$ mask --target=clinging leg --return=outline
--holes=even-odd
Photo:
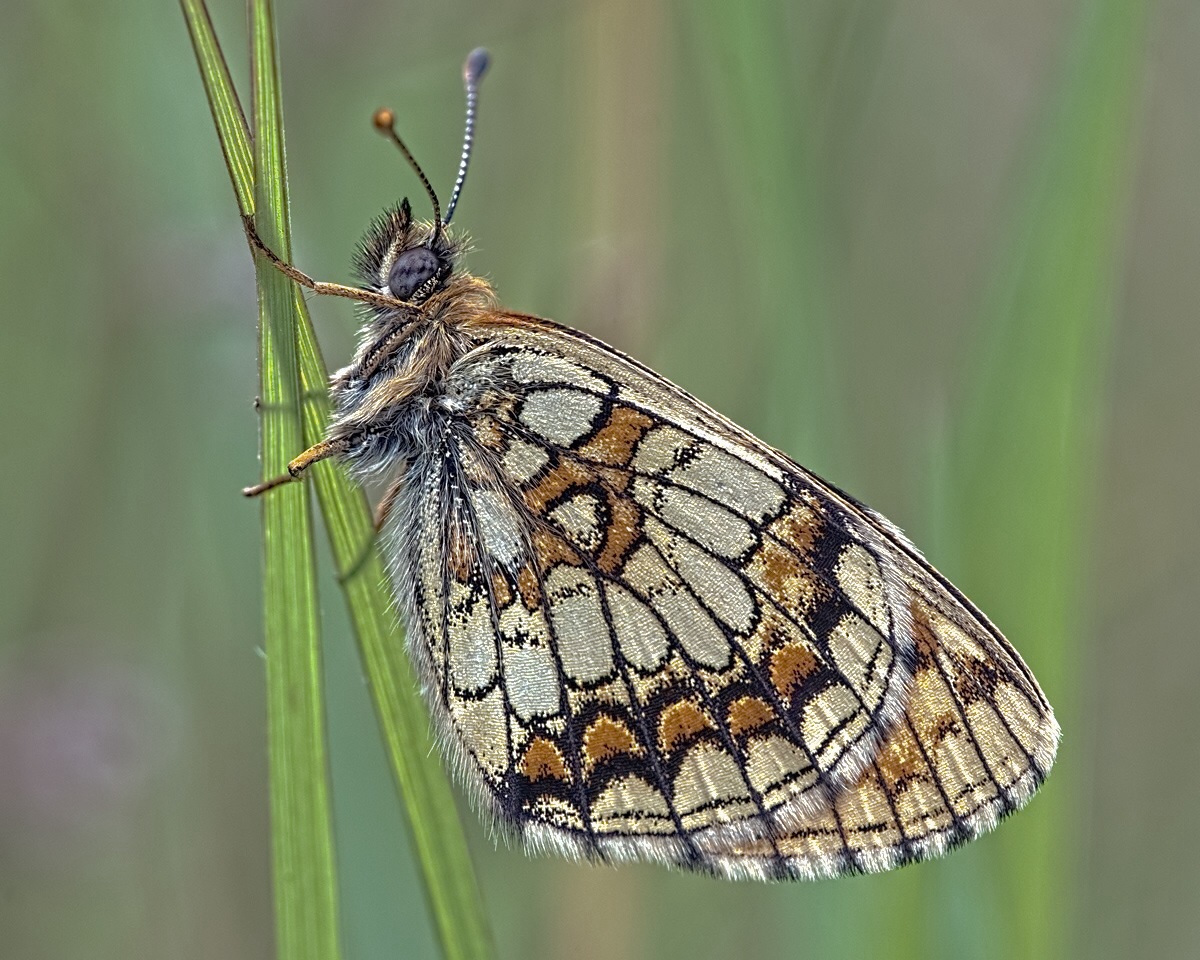
[[[351,441],[345,437],[331,440],[324,440],[305,451],[288,463],[287,473],[243,489],[243,494],[248,497],[254,497],[291,481],[300,479],[304,471],[313,464],[341,453],[348,449]]]
[[[252,215],[243,215],[242,220],[247,239],[252,250],[260,253],[281,272],[296,282],[320,295],[328,295],[337,296],[392,309],[415,309],[410,303],[388,296],[360,288],[339,284],[317,281],[283,260],[263,243],[257,233]]]

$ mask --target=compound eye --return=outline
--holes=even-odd
[[[418,290],[438,272],[439,264],[437,256],[426,247],[415,247],[401,253],[397,258],[389,273],[388,286],[393,297],[408,302]]]

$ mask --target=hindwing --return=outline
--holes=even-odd
[[[1030,796],[1052,763],[1058,728],[1036,682],[997,630],[929,566],[894,527],[643,366],[574,331],[528,317],[498,315],[471,329],[479,344],[450,368],[432,441],[411,465],[405,525],[395,524],[394,569],[439,728],[478,799],[531,845],[584,856],[652,859],[739,876],[829,875],[920,858],[979,832]]]

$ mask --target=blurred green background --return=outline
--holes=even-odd
[[[471,812],[463,814],[502,957],[1188,957],[1200,955],[1200,838],[1191,827],[1200,791],[1195,714],[1200,376],[1200,113],[1200,8],[1193,0],[894,3],[860,0],[745,5],[622,0],[405,3],[281,1],[278,6],[296,263],[322,280],[346,280],[352,244],[380,207],[407,193],[424,213],[419,184],[368,124],[375,106],[393,105],[407,141],[445,196],[458,159],[461,57],[478,43],[492,48],[472,175],[455,221],[476,240],[468,265],[493,279],[507,306],[568,322],[628,350],[896,521],[1007,632],[1040,678],[1066,730],[1058,765],[1040,796],[996,832],[943,860],[884,875],[815,884],[738,885],[646,867],[588,868],[497,849]],[[0,401],[6,414],[0,560],[0,955],[16,958],[259,958],[272,952],[257,508],[236,493],[256,476],[254,276],[178,6],[172,3],[19,2],[7,8],[0,46]],[[347,958],[435,956],[431,931],[336,584],[325,576],[323,606],[342,918]],[[311,304],[331,367],[353,349],[351,304]],[[245,10],[218,1],[212,14],[245,97]]]

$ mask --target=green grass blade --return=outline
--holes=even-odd
[[[1012,828],[1000,833],[1004,914],[992,934],[1010,943],[1009,954],[1027,957],[1068,956],[1076,906],[1063,898],[1073,888],[1083,787],[1080,778],[1080,662],[1085,654],[1078,606],[1088,566],[1087,518],[1091,511],[1116,289],[1113,273],[1130,183],[1131,133],[1139,92],[1149,5],[1137,0],[1083,0],[1078,9],[1078,27],[1054,105],[1035,148],[1025,203],[1017,212],[983,312],[981,349],[974,382],[953,431],[949,495],[950,523],[959,524],[956,578],[988,610],[1029,660],[1055,706],[1064,730],[1063,754],[1046,790]],[[989,932],[974,930],[971,937],[989,939]]]
[[[226,60],[218,42],[208,10],[204,0],[180,0],[204,86],[205,92],[241,215],[251,215],[255,212],[254,180],[254,159],[247,121],[236,94]]]
[[[365,496],[338,464],[326,460],[309,471],[316,490],[378,718],[404,804],[436,930],[445,956],[452,958],[486,958],[493,955],[492,940],[452,793],[430,737],[427,713],[417,694],[418,684],[404,650],[378,554],[372,545],[373,525]],[[232,84],[202,0],[181,0],[241,213],[253,213],[253,162],[249,136]],[[295,290],[299,362],[304,401],[302,421],[305,447],[322,439],[329,414],[327,391],[328,373],[317,344],[303,296]]]
[[[263,498],[268,709],[274,891],[278,956],[284,960],[335,960],[340,955],[337,916],[337,887],[325,743],[315,566],[308,487],[288,485]],[[261,437],[263,470],[267,478],[286,472],[287,462],[304,448],[294,285],[262,258],[255,260],[260,305]],[[282,121],[272,13],[269,0],[252,0],[251,13],[256,227],[265,244],[290,259],[290,238]]]
[[[788,8],[785,3],[734,4],[711,0],[693,7],[693,35],[707,95],[715,105],[713,128],[717,146],[732,176],[735,246],[747,259],[748,275],[740,280],[747,308],[759,312],[766,365],[763,373],[757,426],[771,442],[802,458],[804,463],[822,473],[830,471],[835,446],[828,438],[839,434],[837,405],[829,402],[835,381],[824,253],[827,231],[819,190],[816,117],[810,83],[799,75],[793,64],[806,59],[787,47]],[[821,411],[821,416],[797,416],[795,411]]]

